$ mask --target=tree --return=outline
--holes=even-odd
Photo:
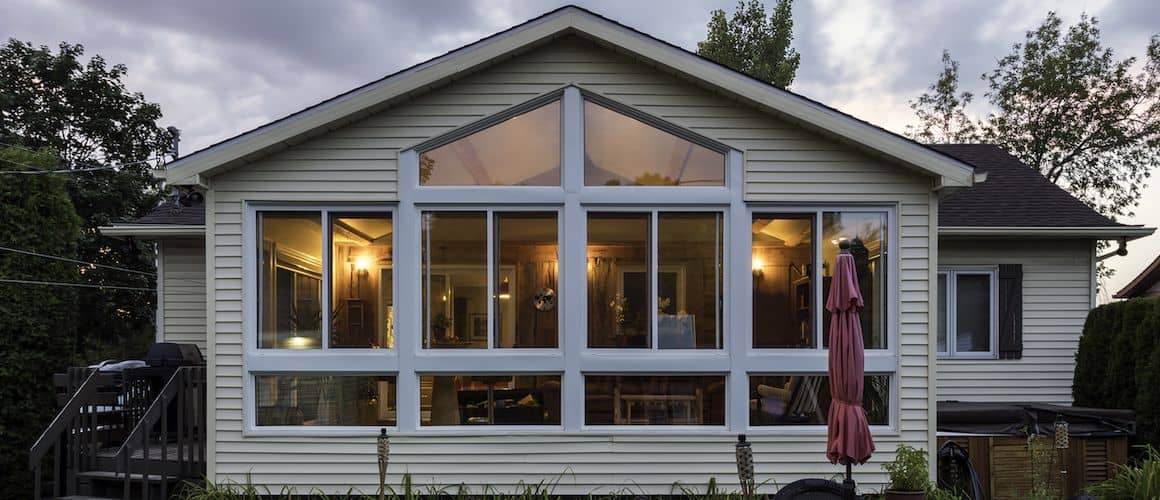
[[[52,374],[76,361],[75,347],[77,294],[74,288],[0,282],[0,372],[0,459],[0,498],[30,498],[32,479],[28,469],[28,450],[43,428],[53,417],[55,406]],[[69,196],[65,180],[60,174],[0,174],[0,231],[5,245],[45,254],[76,258],[78,240],[81,236],[80,222]],[[33,259],[23,255],[0,251],[0,278],[76,283],[80,278],[76,264],[54,260]],[[0,149],[0,171],[25,170],[24,165],[45,169],[58,169],[59,163],[52,155],[8,147]]]
[[[942,57],[943,69],[938,78],[929,88],[929,92],[922,95],[916,100],[910,102],[910,107],[915,111],[919,124],[907,126],[907,135],[921,142],[928,143],[964,143],[977,142],[978,130],[973,120],[965,110],[975,96],[969,92],[959,92],[958,88],[959,63],[951,58],[949,51],[944,50]]]
[[[765,6],[757,0],[750,0],[748,4],[740,1],[731,18],[727,19],[724,10],[714,10],[709,21],[707,38],[698,44],[698,54],[730,68],[781,88],[786,88],[793,81],[800,62],[800,54],[791,47],[793,35],[792,0],[778,0],[771,14],[767,18]]]
[[[1138,71],[1136,57],[1117,59],[1111,49],[1102,46],[1097,20],[1086,15],[1064,32],[1061,19],[1052,11],[1037,29],[1027,32],[1023,42],[1014,44],[1011,53],[999,60],[996,68],[982,77],[987,89],[985,96],[995,111],[980,120],[969,120],[964,110],[971,94],[957,92],[957,63],[944,53],[944,70],[930,91],[911,103],[919,118],[919,126],[910,129],[910,135],[918,140],[943,140],[964,138],[996,143],[1099,212],[1112,218],[1132,215],[1152,166],[1160,160],[1160,35],[1152,37],[1146,51],[1146,59]],[[959,135],[973,126],[978,128],[978,134]]]
[[[127,90],[122,80],[128,70],[122,65],[109,66],[99,54],[82,63],[84,46],[62,43],[55,54],[46,46],[37,47],[11,39],[0,50],[0,142],[36,149],[49,148],[57,154],[62,167],[79,170],[67,176],[67,189],[82,221],[83,232],[77,253],[80,260],[142,271],[145,275],[99,268],[89,270],[80,278],[90,284],[154,288],[153,250],[101,236],[97,227],[138,217],[157,205],[157,185],[149,170],[172,146],[172,134],[155,123],[161,116],[160,107]],[[151,291],[82,289],[77,323],[89,343],[89,358],[138,356],[153,336],[155,297]]]

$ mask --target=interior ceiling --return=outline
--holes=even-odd
[[[779,242],[786,247],[796,247],[804,241],[808,241],[810,236],[812,221],[808,219],[755,219],[752,224],[752,230],[755,240],[768,243]]]
[[[720,184],[724,177],[724,155],[592,102],[584,102],[586,168],[595,168],[605,179],[597,179],[597,184],[603,184],[605,180],[615,180],[622,184],[631,185],[637,177],[646,172],[659,174],[673,180],[679,180],[684,184]]]
[[[264,216],[262,220],[262,233],[265,240],[276,242],[278,246],[291,249],[321,259],[321,228],[320,217],[316,216],[312,217],[307,216],[290,218],[286,217],[280,217]]]
[[[560,185],[560,102],[556,101],[530,111],[517,115],[490,127],[424,153],[434,164],[428,183],[434,185]]]

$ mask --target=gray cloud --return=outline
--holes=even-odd
[[[0,3],[0,35],[53,46],[62,41],[85,44],[89,52],[129,67],[128,85],[162,106],[165,125],[176,125],[184,131],[183,150],[200,148],[554,9],[565,1],[500,0],[462,1],[456,0],[319,2],[310,0],[251,1],[201,0],[195,2],[118,0],[64,3],[59,0],[11,0]],[[867,2],[863,0],[799,0],[795,5],[795,44],[803,60],[793,90],[898,132],[912,119],[906,102],[921,93],[940,71],[940,51],[947,48],[961,64],[964,87],[983,96],[979,77],[1054,8],[1070,23],[1084,10],[1100,19],[1105,42],[1121,55],[1142,55],[1149,37],[1160,25],[1152,0],[1100,0],[1071,4],[1040,0],[914,2],[906,0]],[[660,0],[581,0],[579,5],[692,51],[703,37],[710,9],[733,9],[734,0],[699,0],[680,2]],[[1124,269],[1109,287],[1125,282],[1160,249],[1160,236],[1142,242],[1151,247],[1115,264]],[[1135,222],[1160,226],[1160,186],[1149,189]]]

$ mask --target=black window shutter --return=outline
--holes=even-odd
[[[1004,264],[999,266],[998,301],[999,319],[998,323],[999,329],[998,335],[999,339],[998,352],[1000,359],[1021,359],[1023,339],[1022,334],[1022,314],[1023,310],[1022,279],[1022,266],[1018,264]]]

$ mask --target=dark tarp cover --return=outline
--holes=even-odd
[[[1135,434],[1134,413],[1130,410],[1105,409],[1072,407],[1038,403],[993,403],[937,402],[937,431],[941,433],[960,433],[990,435],[1026,435],[1030,432],[1045,435],[1054,434],[1054,423],[1058,418],[1068,422],[1069,435],[1079,437],[1109,437]]]

